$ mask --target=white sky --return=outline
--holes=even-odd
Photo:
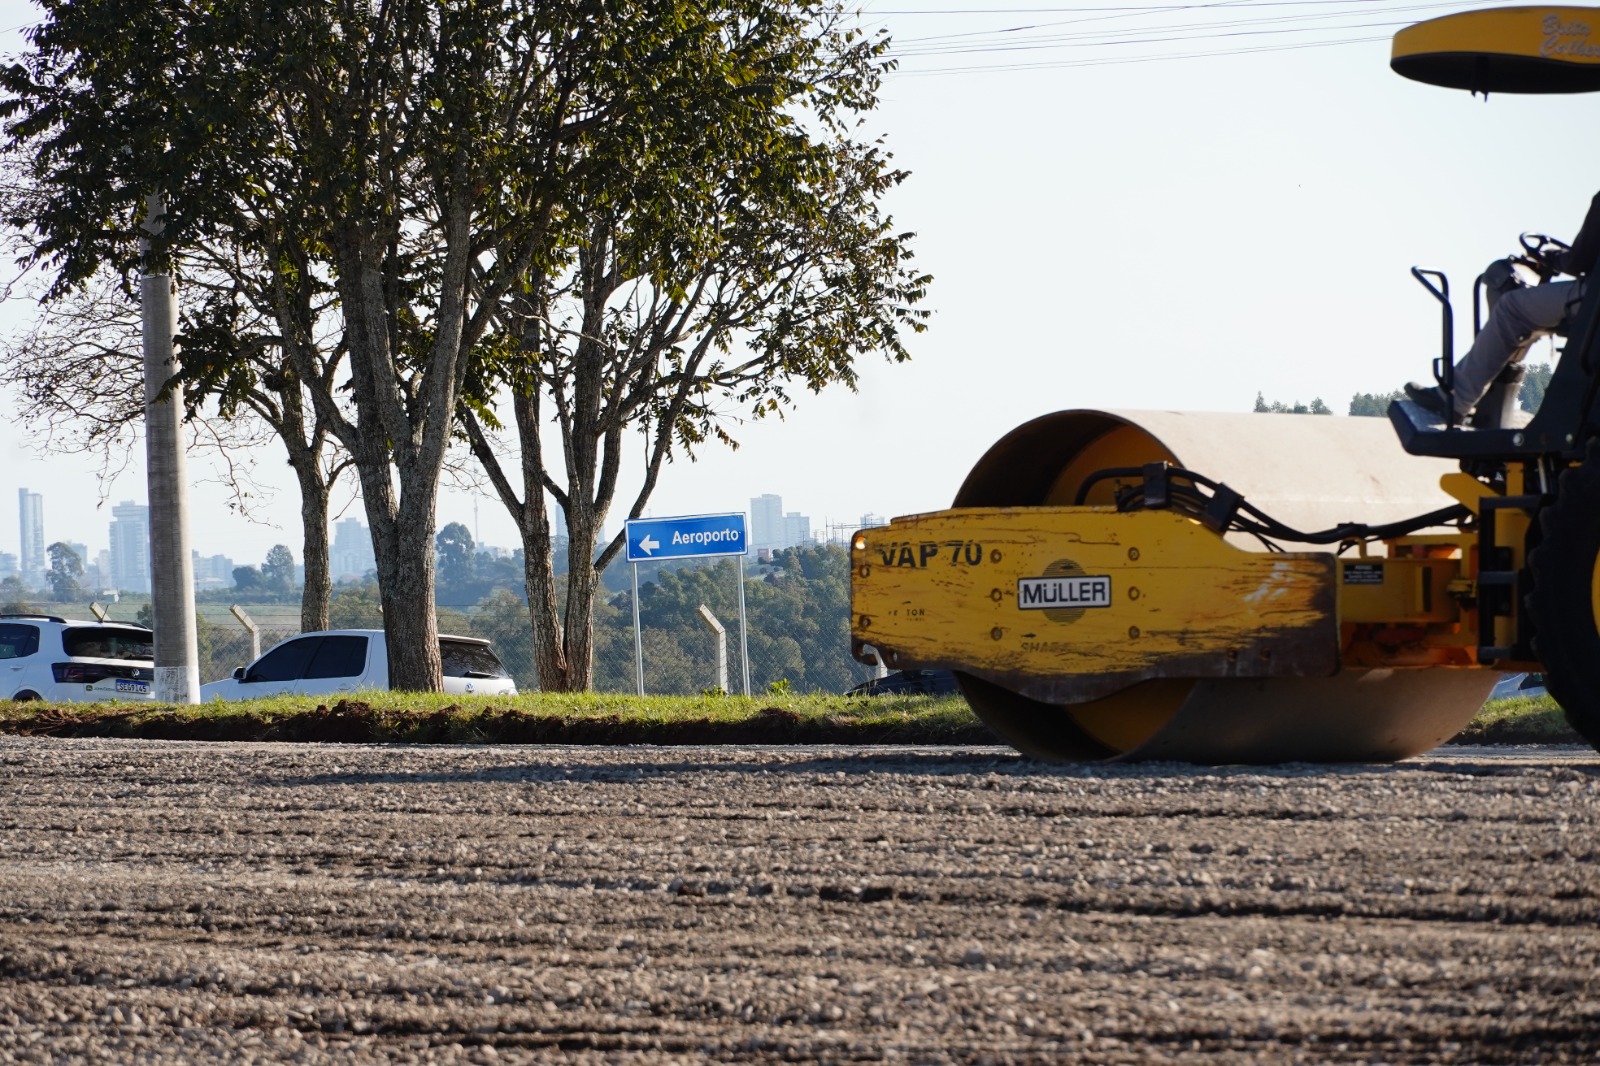
[[[1387,69],[1389,25],[1472,7],[1382,0],[1264,5],[1254,1],[1223,4],[1227,18],[1347,11],[1377,28],[1341,30],[1326,20],[1315,33],[910,59],[886,84],[882,108],[869,121],[912,175],[891,201],[898,226],[917,232],[917,264],[933,274],[930,330],[911,342],[911,364],[866,363],[858,395],[841,390],[804,399],[785,421],[734,427],[744,446],[668,467],[650,505],[655,516],[745,510],[750,497],[771,491],[818,523],[943,508],[980,453],[1017,423],[1070,406],[1248,411],[1259,389],[1271,400],[1324,400],[1343,413],[1351,395],[1425,377],[1438,345],[1437,306],[1406,273],[1413,264],[1447,270],[1459,295],[1489,260],[1512,252],[1522,229],[1571,238],[1600,182],[1599,98],[1497,96],[1488,101],[1399,79]],[[101,492],[91,463],[35,453],[13,418],[0,429],[0,550],[17,550],[16,488],[44,493],[46,536],[104,548],[111,503],[145,497],[140,461]],[[969,0],[873,0],[866,21],[885,24],[909,52],[915,38],[1084,19],[1171,36],[1172,26],[1225,17],[1214,11],[1168,10],[1152,15],[1073,9],[1057,0],[1017,0],[1008,14]],[[256,564],[277,541],[299,551],[298,500],[278,449],[261,452],[258,475],[282,487],[257,524],[236,519],[193,459],[193,547]],[[1155,62],[918,75],[937,66],[1037,63],[1227,49],[1380,35],[1377,42]],[[515,547],[515,528],[494,499],[478,500],[480,541]],[[471,495],[446,493],[439,520],[474,523]],[[0,29],[30,22],[29,4],[0,0]],[[0,327],[26,319],[27,306],[0,307]],[[1470,330],[1470,311],[1458,295],[1458,337]]]

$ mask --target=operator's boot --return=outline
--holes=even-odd
[[[1434,385],[1426,385],[1415,382],[1407,382],[1404,387],[1405,394],[1409,400],[1426,413],[1442,423],[1449,420],[1450,401],[1441,388]]]

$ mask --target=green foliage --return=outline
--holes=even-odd
[[[1386,417],[1390,403],[1404,398],[1404,393],[1399,390],[1387,393],[1358,393],[1353,395],[1350,404],[1348,414],[1352,416],[1379,417]]]
[[[47,553],[51,562],[46,577],[51,587],[53,599],[57,602],[75,602],[83,597],[80,579],[84,572],[83,563],[75,549],[62,541],[48,545]]]
[[[845,692],[858,681],[849,656],[849,555],[839,546],[788,549],[775,553],[769,573],[745,582],[752,691]],[[697,613],[704,602],[729,630],[729,686],[740,685],[737,634],[737,562],[724,559],[713,565],[659,570],[653,582],[641,585],[641,620],[648,691],[686,695],[716,688],[714,638]],[[596,607],[596,688],[607,692],[634,690],[632,615],[627,593]]]
[[[296,565],[292,551],[284,544],[277,544],[270,548],[260,569],[260,582],[263,589],[270,592],[287,593],[295,588],[295,573]]]
[[[521,691],[532,692],[539,686],[533,651],[531,620],[526,604],[510,589],[500,588],[494,590],[480,602],[471,616],[471,634],[489,639]]]
[[[1332,410],[1319,398],[1314,398],[1308,406],[1297,401],[1292,404],[1287,404],[1282,401],[1266,401],[1262,393],[1258,392],[1253,409],[1254,413],[1282,413],[1328,415],[1332,414]]]
[[[338,629],[353,628],[382,628],[382,612],[380,595],[376,582],[365,581],[339,585],[330,600],[329,621],[330,628]]]
[[[218,631],[218,627],[198,612],[195,618],[198,673],[202,683],[224,676],[233,668],[219,663],[219,650],[224,659],[231,658],[234,650],[229,639]],[[153,630],[155,625],[154,619],[153,602],[145,601],[134,614],[137,623]],[[238,665],[244,664],[242,658]]]
[[[501,589],[509,590],[519,598],[524,580],[521,551],[509,558],[495,556],[480,550],[466,526],[459,522],[446,524],[435,537],[436,555],[437,604],[443,607],[470,608]]]
[[[468,636],[475,635],[473,622],[467,613],[456,609],[441,607],[436,610],[436,623],[438,631],[442,634],[448,634],[460,636]]]
[[[1551,363],[1527,363],[1527,371],[1519,397],[1519,405],[1525,412],[1536,413],[1542,401],[1552,376],[1554,368]],[[1393,401],[1404,399],[1404,393],[1401,389],[1386,393],[1358,393],[1353,395],[1348,413],[1353,416],[1386,417],[1389,405]],[[1258,393],[1258,410],[1262,410],[1260,397]]]
[[[469,587],[476,580],[476,549],[472,535],[463,523],[453,522],[443,527],[435,537],[438,578],[441,601],[455,602],[449,591]]]
[[[37,609],[31,601],[29,592],[19,577],[12,575],[0,580],[0,612],[20,614],[37,613]]]
[[[1546,362],[1526,364],[1528,371],[1523,382],[1519,398],[1520,408],[1530,413],[1536,413],[1548,388],[1554,369],[1554,364]]]

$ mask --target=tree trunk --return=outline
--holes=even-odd
[[[552,554],[552,541],[548,515],[544,508],[544,494],[542,490],[531,494],[532,503],[522,508],[523,521],[519,523],[525,562],[525,583],[532,627],[533,649],[540,690],[550,692],[582,691],[584,686],[572,684],[562,633]]]
[[[444,406],[442,423],[418,431],[402,399],[384,295],[381,247],[353,224],[343,232],[339,282],[358,424],[340,435],[357,471],[372,534],[387,644],[390,688],[399,691],[442,692],[442,668],[435,611],[434,524],[442,443],[427,452],[432,461],[422,458],[417,438],[448,433],[455,393],[429,399]]]
[[[572,535],[569,546],[567,592],[564,633],[569,675],[574,690],[587,690],[592,687],[593,671],[593,614],[595,598],[599,583],[594,564],[595,528],[592,508],[580,507],[573,510],[588,511],[588,522],[574,518],[569,510],[569,529]]]
[[[381,606],[388,648],[389,687],[394,691],[442,691],[442,668],[434,603],[435,571],[432,539],[433,507],[418,508],[413,497],[398,506],[388,482],[389,468],[387,462],[379,464],[374,478],[361,468],[364,500],[373,537]]]
[[[302,633],[328,629],[331,594],[327,488],[316,469],[296,469],[300,484],[303,537],[303,556],[304,576],[301,623]]]

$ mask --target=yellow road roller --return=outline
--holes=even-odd
[[[852,643],[857,659],[895,669],[950,669],[975,713],[1001,737],[1030,756],[1064,760],[1165,759],[1207,763],[1396,760],[1427,750],[1453,735],[1476,713],[1503,671],[1540,671],[1576,729],[1600,747],[1600,285],[1595,283],[1559,333],[1565,340],[1543,403],[1530,421],[1515,408],[1521,368],[1510,366],[1465,425],[1442,421],[1407,400],[1391,405],[1388,420],[1291,415],[1069,410],[1043,416],[1014,429],[979,458],[948,510],[902,517],[852,537]],[[1480,93],[1600,91],[1600,9],[1524,7],[1462,13],[1410,26],[1394,40],[1391,67],[1409,78]],[[1452,311],[1447,277],[1414,270],[1442,307],[1444,345],[1434,375],[1447,394],[1452,386]]]

